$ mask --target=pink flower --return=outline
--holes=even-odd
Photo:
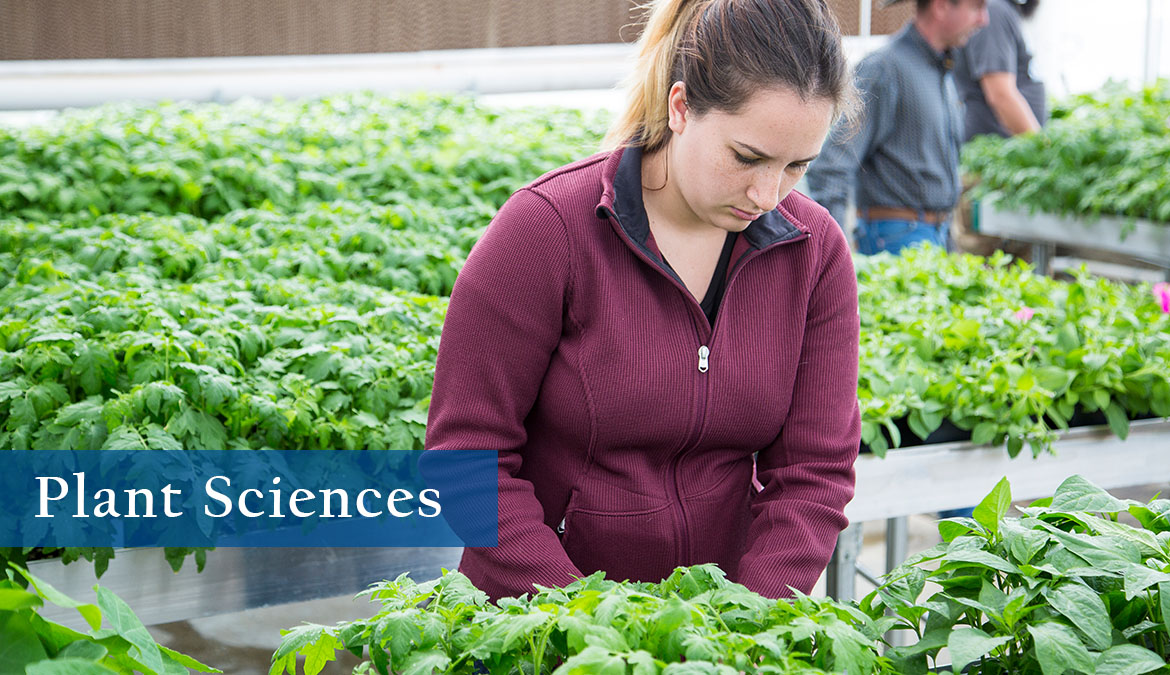
[[[1015,312],[1012,316],[1016,321],[1028,321],[1034,316],[1035,312],[1032,308],[1025,306]]]
[[[1170,314],[1170,283],[1160,282],[1153,286],[1153,293],[1155,297],[1160,303],[1162,312]]]

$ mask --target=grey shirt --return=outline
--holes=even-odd
[[[939,53],[930,46],[911,22],[893,37],[888,44],[863,58],[855,68],[855,78],[865,108],[855,134],[843,120],[833,130],[807,175],[810,196],[827,208],[840,225],[843,221],[849,197],[855,188],[855,202],[860,210],[873,206],[912,208],[916,210],[949,211],[956,205],[960,194],[959,153],[963,123],[948,54]]]
[[[1043,124],[1046,117],[1045,89],[1043,83],[1035,78],[1031,72],[1032,56],[1023,38],[1019,13],[1009,0],[988,0],[989,24],[972,36],[966,46],[956,52],[955,69],[956,85],[965,106],[965,141],[978,134],[996,134],[1006,137],[1010,135],[1000,123],[985,99],[980,80],[985,74],[998,72],[1015,74],[1016,85],[1038,120]]]

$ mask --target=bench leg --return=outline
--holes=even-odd
[[[902,517],[888,518],[886,530],[886,572],[891,571],[903,562],[908,556],[908,541],[909,537],[908,524],[908,517]]]
[[[826,582],[828,596],[836,600],[846,602],[854,599],[858,557],[862,546],[862,532],[861,523],[850,525],[838,535],[836,547],[826,572]]]
[[[1032,261],[1036,273],[1041,275],[1048,276],[1052,274],[1052,260],[1055,254],[1055,245],[1048,243],[1032,243]]]

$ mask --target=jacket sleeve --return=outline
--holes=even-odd
[[[824,227],[820,272],[809,297],[803,341],[788,414],[776,440],[757,454],[757,478],[764,488],[753,496],[746,552],[739,565],[738,582],[767,597],[789,596],[789,587],[808,594],[829,561],[838,534],[848,523],[842,511],[854,494],[854,467],[860,443],[860,420],[857,392],[859,325],[857,286],[852,260],[846,241],[838,228]]]
[[[465,549],[462,571],[494,598],[531,592],[533,583],[549,586],[564,585],[582,575],[569,559],[554,531],[544,523],[544,510],[535,495],[532,483],[517,477],[527,437],[524,422],[538,394],[552,354],[560,339],[566,300],[571,292],[570,253],[563,219],[545,198],[526,188],[514,194],[499,212],[471,253],[454,286],[441,337],[425,442],[426,450],[498,450],[498,547]]]
[[[868,57],[860,62],[855,71],[855,81],[861,103],[861,109],[856,124],[845,118],[840,119],[832,130],[819,155],[810,166],[806,179],[811,197],[826,208],[840,226],[844,227],[847,204],[855,194],[858,175],[867,159],[896,128],[895,118],[898,95],[896,74],[885,70],[879,60]]]

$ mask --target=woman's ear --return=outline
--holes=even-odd
[[[685,127],[688,120],[689,110],[687,106],[686,91],[685,84],[680,81],[676,81],[671,87],[668,94],[668,126],[675,133],[681,133]]]

